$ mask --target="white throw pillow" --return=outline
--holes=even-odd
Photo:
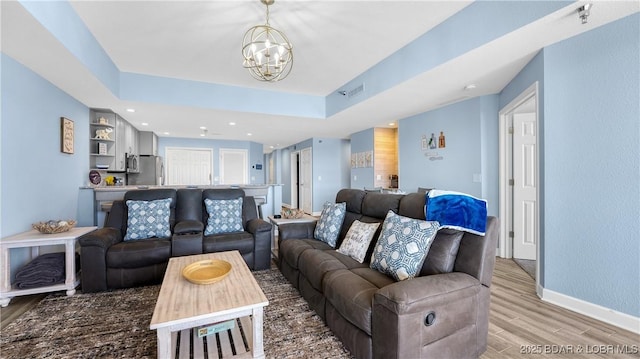
[[[351,257],[360,263],[363,263],[370,243],[376,231],[380,224],[378,223],[365,223],[355,220],[349,229],[341,245],[337,251]]]

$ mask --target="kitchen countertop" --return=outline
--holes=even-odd
[[[261,185],[240,185],[236,186],[228,185],[201,185],[197,186],[177,185],[164,185],[160,186],[156,185],[137,185],[115,186],[109,186],[81,187],[81,189],[92,189],[99,192],[106,192],[110,191],[115,192],[142,189],[174,188],[176,189],[183,188],[199,188],[203,189],[216,188],[230,188],[253,189],[263,189],[272,186],[282,186],[282,184],[263,184]]]

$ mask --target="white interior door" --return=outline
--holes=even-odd
[[[514,258],[536,260],[537,234],[537,184],[536,157],[537,153],[536,142],[536,113],[515,113],[513,117],[513,212],[513,229],[514,235],[513,244]]]
[[[248,184],[248,150],[242,149],[220,149],[220,184],[235,185]]]
[[[298,208],[298,202],[299,180],[299,152],[297,151],[292,153],[291,152],[290,161],[291,183],[291,196],[290,204],[291,208]]]
[[[312,191],[312,149],[311,147],[301,150],[300,157],[300,171],[301,175],[300,182],[300,198],[302,206],[301,207],[305,213],[312,214],[313,210]]]
[[[212,172],[212,160],[213,156],[211,149],[171,148],[167,148],[165,153],[167,177],[165,183],[168,185],[207,185],[211,184]]]

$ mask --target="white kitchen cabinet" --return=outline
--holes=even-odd
[[[114,167],[111,171],[126,171],[126,155],[129,147],[127,141],[127,134],[129,123],[120,116],[116,114],[116,124],[115,133],[116,131],[115,156]]]
[[[157,147],[158,137],[156,134],[151,131],[139,131],[138,136],[138,145],[139,155],[143,155],[156,156],[158,155],[158,151]]]

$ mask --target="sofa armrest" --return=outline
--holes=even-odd
[[[171,253],[172,257],[199,254],[203,253],[203,235],[204,225],[201,221],[195,220],[184,220],[177,223],[174,227],[173,234],[171,240]]]
[[[95,292],[107,290],[106,265],[106,253],[111,246],[122,241],[122,234],[118,228],[104,227],[77,238],[81,248],[81,266],[82,288],[83,292]]]
[[[97,229],[78,238],[78,241],[81,247],[97,247],[101,248],[105,250],[113,245],[122,241],[123,240],[122,235],[119,229],[110,227],[105,227]]]
[[[270,268],[272,235],[272,225],[269,223],[259,218],[248,220],[246,231],[252,234],[254,238],[254,270],[261,270]]]
[[[293,223],[281,224],[278,226],[279,240],[295,239],[314,238],[314,233],[316,225],[316,222],[306,222],[302,223]]]
[[[477,331],[481,301],[480,294],[482,286],[477,279],[467,274],[454,272],[445,274],[431,275],[394,283],[378,290],[374,296],[372,323],[373,350],[375,357],[422,357],[424,348],[440,340],[450,340],[461,334],[466,337],[483,335]],[[477,347],[457,348],[454,338],[449,352],[439,353],[446,357],[456,357],[462,354],[457,350],[464,350],[470,353],[477,353]]]

